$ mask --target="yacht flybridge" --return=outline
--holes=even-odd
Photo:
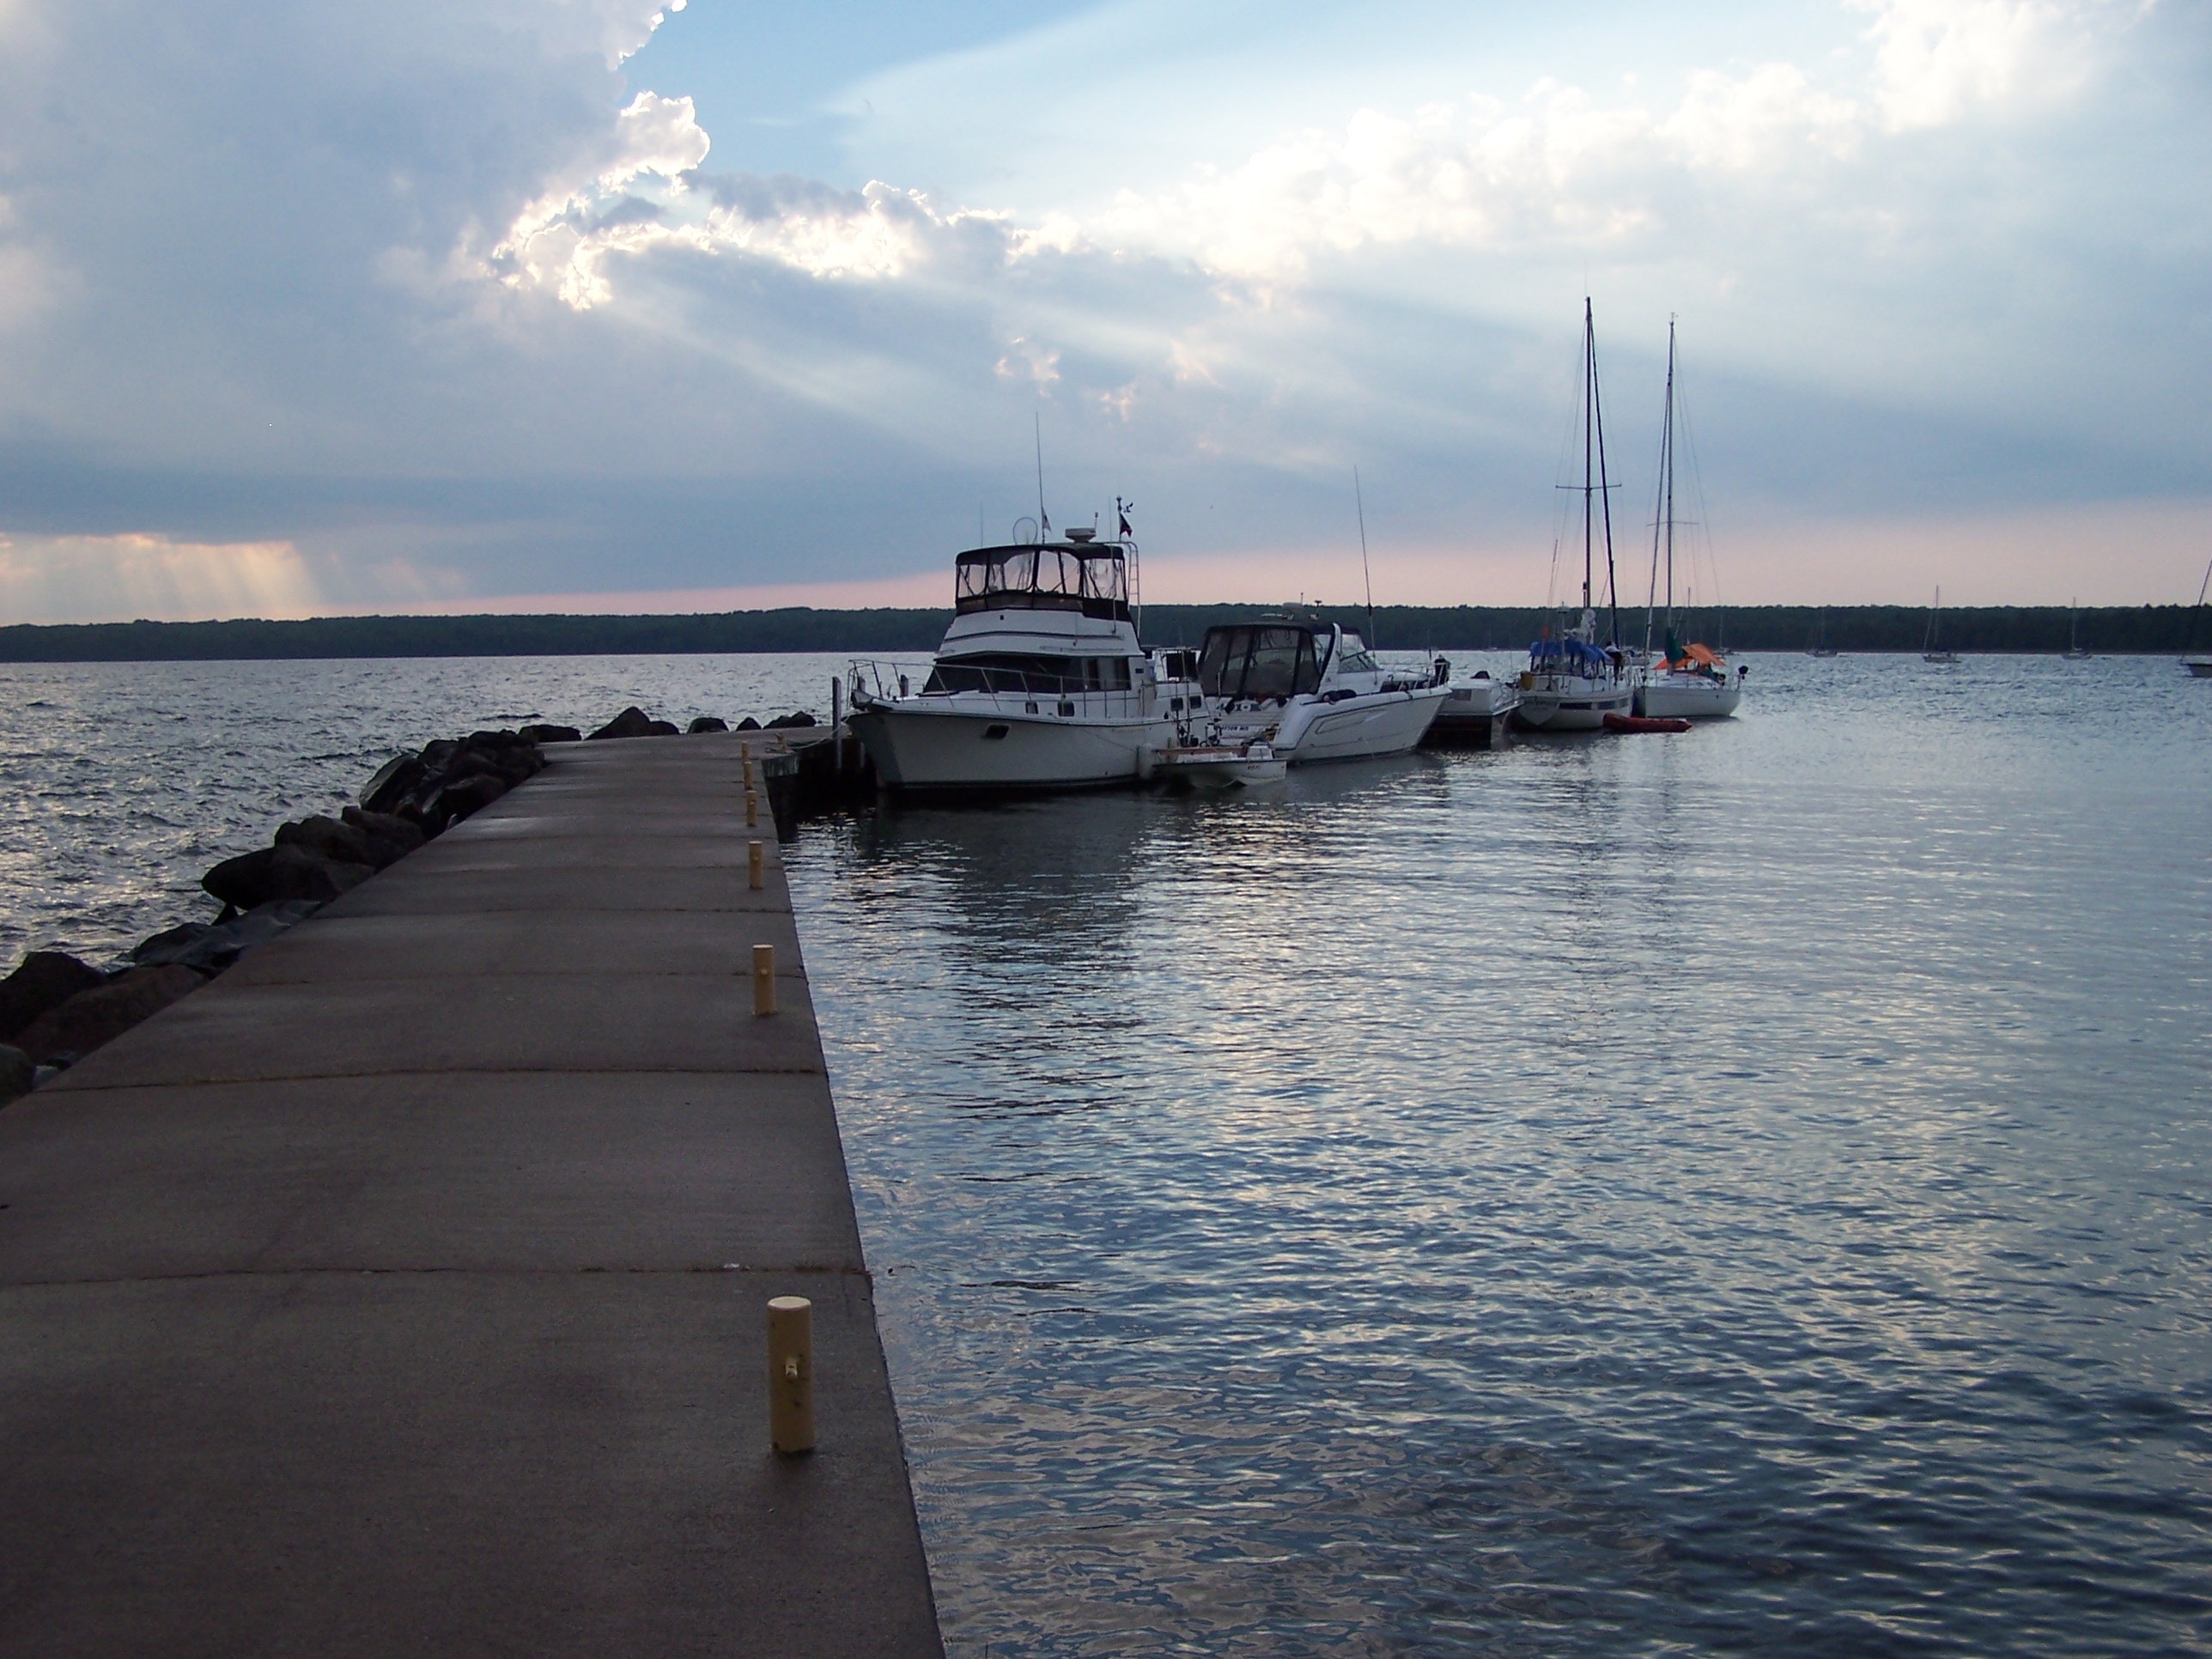
[[[1139,643],[1131,607],[1127,564],[1134,545],[1075,528],[1061,540],[978,548],[957,556],[955,616],[924,678],[873,663],[855,664],[850,682],[851,728],[866,748],[884,784],[905,791],[1060,789],[1135,783],[1150,777],[1156,758],[1197,714],[1199,695],[1189,652],[1146,653]]]
[[[1239,750],[1255,743],[1267,744],[1273,756],[1292,765],[1395,755],[1419,745],[1450,689],[1441,678],[1408,677],[1386,669],[1369,653],[1359,635],[1333,623],[1283,619],[1209,629],[1200,657],[1197,677],[1222,743]]]

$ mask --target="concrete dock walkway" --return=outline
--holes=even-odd
[[[830,1093],[772,826],[744,829],[737,736],[559,744],[544,772],[0,1116],[0,1654],[214,1656],[938,1655],[941,1650]],[[784,1460],[768,1445],[762,1308],[778,1293],[814,1300],[820,1450]],[[781,1013],[751,1013],[750,946],[775,945]],[[766,890],[747,890],[746,842],[765,842]]]

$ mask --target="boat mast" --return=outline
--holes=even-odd
[[[1585,454],[1584,512],[1585,570],[1582,591],[1582,608],[1586,618],[1592,609],[1593,504],[1595,452],[1593,440],[1595,379],[1594,349],[1594,326],[1590,298],[1585,295],[1584,380],[1585,398]]]
[[[1675,319],[1670,314],[1668,356],[1662,434],[1662,471],[1664,497],[1664,526],[1667,578],[1667,626],[1670,637],[1674,626],[1673,576],[1674,490],[1673,434],[1675,362]]]
[[[1674,536],[1674,471],[1673,433],[1674,367],[1674,319],[1670,314],[1669,344],[1662,440],[1658,500],[1655,505],[1654,545],[1651,587],[1647,596],[1646,629],[1644,647],[1647,660],[1650,655],[1654,605],[1663,542],[1666,572],[1666,620],[1668,636],[1671,639],[1674,629],[1673,571]]]
[[[1362,554],[1367,629],[1364,643],[1371,652],[1378,644],[1375,633],[1370,564],[1364,520],[1364,497],[1362,494],[1358,470],[1354,466],[1355,499]]]
[[[1595,435],[1598,492],[1600,498],[1607,561],[1610,645],[1619,647],[1618,591],[1610,520],[1609,483],[1605,459],[1601,399],[1595,356],[1594,327],[1586,295],[1586,327],[1589,366],[1590,422]],[[1585,609],[1589,606],[1589,582],[1586,575]]]

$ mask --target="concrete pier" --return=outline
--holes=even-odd
[[[819,1043],[774,831],[744,830],[737,736],[556,745],[542,774],[0,1115],[0,1654],[186,1656],[933,1655],[942,1652]],[[771,1450],[764,1370],[764,1303],[782,1293],[811,1299],[819,1449],[799,1458]],[[775,945],[779,1013],[752,1014],[751,948]],[[764,888],[748,890],[748,841],[768,842]]]

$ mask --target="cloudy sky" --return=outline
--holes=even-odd
[[[1350,599],[1358,584],[1358,466],[1379,600],[1534,604],[1580,574],[1553,568],[1583,295],[1595,308],[1625,590],[1644,583],[1668,320],[1678,317],[1710,597],[1808,602],[2104,603],[2192,599],[2212,545],[2212,20],[2179,0],[1718,0],[1697,8],[1278,0],[973,0],[964,4],[702,0],[659,15],[637,0],[380,0],[374,6],[0,0],[0,611],[9,620],[483,609],[647,609],[945,601],[951,553],[1036,510],[1035,429],[1054,523],[1083,523],[1132,498],[1151,599]]]

